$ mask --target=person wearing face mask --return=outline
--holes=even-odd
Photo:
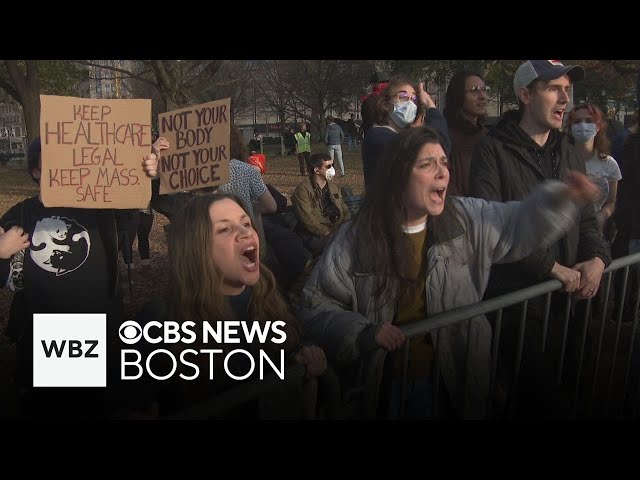
[[[448,129],[446,121],[430,96],[424,89],[423,83],[417,85],[404,75],[397,75],[392,77],[388,85],[377,98],[375,124],[367,131],[362,144],[362,157],[365,188],[370,184],[377,166],[384,157],[384,150],[399,131],[414,126],[431,126],[441,135],[445,152],[450,152],[451,146],[448,134]]]
[[[601,109],[590,103],[581,103],[576,106],[568,113],[566,128],[568,136],[572,139],[578,155],[584,162],[586,172],[592,182],[599,187],[600,195],[594,202],[594,207],[598,230],[604,242],[611,247],[618,233],[614,215],[619,181],[622,177],[618,163],[611,155],[609,128],[607,120]],[[599,319],[605,303],[615,297],[617,292],[621,291],[619,271],[615,273],[613,287],[610,291],[609,299],[605,299],[602,291],[594,298],[591,307],[594,316]],[[615,302],[614,310],[616,314],[619,303]],[[614,249],[610,249],[613,257]]]
[[[612,242],[615,236],[615,228],[611,222],[615,209],[618,181],[622,178],[619,166],[615,159],[610,154],[610,143],[607,134],[607,124],[600,109],[592,104],[585,103],[575,106],[568,116],[567,131],[580,155],[584,159],[586,171],[591,180],[598,186],[602,194],[600,198],[594,203],[599,230],[607,242]]]
[[[298,222],[296,230],[303,240],[307,249],[316,255],[321,253],[327,244],[332,233],[343,223],[351,218],[349,210],[343,199],[339,188],[331,180],[336,176],[332,158],[326,153],[316,153],[311,155],[309,162],[309,177],[301,182],[296,188],[292,196],[292,202]]]

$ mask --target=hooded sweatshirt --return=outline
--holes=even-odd
[[[490,200],[504,201],[523,200],[532,192],[537,184],[547,179],[564,180],[569,171],[574,170],[586,174],[584,162],[564,134],[556,130],[551,130],[546,143],[540,147],[519,125],[521,114],[517,111],[511,111],[504,114],[498,123],[478,144],[473,154],[469,184],[469,195]],[[593,205],[589,204],[582,209],[579,221],[561,240],[547,249],[540,250],[524,260],[511,264],[493,266],[489,294],[500,294],[548,279],[555,261],[567,267],[599,256],[607,267],[610,262],[610,253],[598,231]]]

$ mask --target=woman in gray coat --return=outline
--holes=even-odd
[[[555,241],[573,224],[583,203],[592,200],[598,190],[583,174],[573,173],[566,184],[556,181],[544,183],[524,202],[498,203],[472,198],[446,197],[449,180],[447,161],[440,136],[430,128],[423,127],[400,131],[379,169],[356,218],[342,226],[326,249],[303,290],[304,305],[300,312],[304,337],[321,345],[335,366],[357,365],[365,370],[375,363],[362,361],[375,351],[397,352],[405,341],[401,326],[453,308],[476,303],[482,299],[492,263],[517,261],[541,246]],[[482,315],[466,322],[438,329],[440,349],[435,354],[436,333],[412,339],[409,352],[407,414],[414,417],[430,417],[431,364],[437,354],[445,390],[458,417],[480,418],[484,415],[488,393],[491,327]],[[398,411],[400,360],[388,356],[385,371],[390,381],[390,414]],[[464,368],[469,334],[471,360],[465,373]],[[382,380],[377,380],[371,398],[377,398]],[[365,377],[381,379],[382,375],[368,371]],[[461,398],[466,376],[468,380],[465,398]]]

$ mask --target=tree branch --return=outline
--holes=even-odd
[[[209,64],[205,68],[199,75],[193,77],[184,84],[186,88],[197,88],[208,81],[210,81],[220,69],[224,61],[216,60],[211,60]]]
[[[99,64],[91,61],[81,60],[75,60],[74,63],[94,67],[100,68],[124,74],[128,78],[136,79],[151,85],[153,86],[157,85],[153,81],[143,77],[143,75],[147,74],[151,70],[145,70],[139,73],[135,74],[129,70],[113,66]],[[142,63],[146,65],[146,61]]]

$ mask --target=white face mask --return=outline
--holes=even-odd
[[[334,168],[332,165],[332,167],[327,170],[326,169],[325,177],[328,181],[332,180],[334,178],[336,173]]]
[[[394,104],[394,110],[390,116],[394,123],[400,128],[405,128],[412,124],[415,120],[417,113],[417,105],[412,101],[407,101]]]
[[[576,142],[581,143],[587,143],[595,137],[597,133],[597,125],[593,123],[586,123],[585,122],[573,124],[571,127],[572,134]]]

